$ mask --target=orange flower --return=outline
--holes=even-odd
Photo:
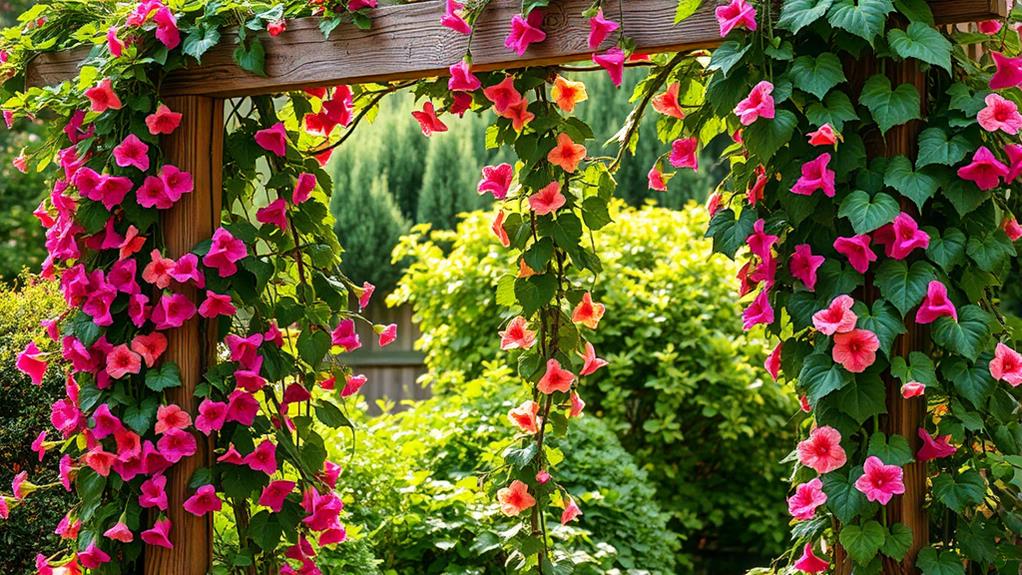
[[[538,433],[539,429],[539,420],[538,413],[541,406],[536,402],[531,400],[527,400],[518,407],[511,410],[508,415],[512,423],[523,431],[532,434]]]
[[[512,120],[512,126],[517,132],[521,132],[524,127],[535,118],[534,114],[528,111],[528,100],[521,98],[521,99],[507,107],[505,111],[501,116]]]
[[[590,293],[586,292],[583,296],[580,302],[573,311],[572,321],[586,326],[591,329],[596,329],[605,311],[605,305],[598,303],[594,303]]]
[[[576,104],[588,100],[588,95],[584,83],[571,81],[564,78],[558,75],[555,80],[552,92],[552,96],[558,106],[562,111],[570,113],[575,109]]]
[[[498,490],[497,497],[500,504],[502,513],[508,516],[516,516],[523,511],[530,508],[535,505],[536,501],[528,492],[528,486],[520,480],[514,480],[509,486]]]
[[[673,82],[665,92],[654,97],[651,102],[654,109],[658,112],[667,116],[679,119],[683,119],[685,115],[678,101],[680,86],[679,82]]]
[[[560,133],[557,139],[557,144],[549,153],[547,157],[549,162],[560,167],[569,173],[575,172],[579,163],[586,157],[586,150],[585,146],[579,144],[575,144],[570,137],[565,133]]]
[[[499,211],[491,225],[491,229],[503,246],[508,248],[510,245],[510,239],[503,225],[505,215],[503,211]]]

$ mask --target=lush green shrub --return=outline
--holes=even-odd
[[[491,365],[479,379],[460,383],[459,395],[436,398],[415,404],[408,411],[372,418],[358,437],[356,454],[348,460],[348,436],[338,436],[332,458],[347,462],[342,481],[350,515],[347,522],[372,546],[386,574],[503,574],[505,557],[499,534],[514,523],[500,514],[493,497],[478,488],[479,475],[499,464],[499,454],[511,441],[506,414],[513,404],[514,391],[522,387],[508,368]],[[560,552],[570,554],[580,575],[612,572],[674,574],[673,553],[677,538],[666,529],[667,515],[661,512],[646,473],[639,469],[604,423],[591,416],[578,420],[562,444],[566,460],[552,471],[578,500],[585,513],[580,522],[564,528],[550,521],[553,536],[561,541]],[[359,549],[340,546],[331,557],[342,560]]]
[[[58,455],[50,451],[42,464],[29,446],[41,431],[47,431],[51,440],[57,437],[49,421],[50,403],[64,396],[64,381],[59,363],[52,363],[40,388],[33,386],[27,377],[15,368],[15,358],[33,337],[37,342],[50,341],[40,336],[40,321],[57,315],[61,312],[63,303],[56,286],[46,281],[17,289],[0,284],[0,485],[9,486],[16,473],[27,469],[32,483],[43,484],[55,481]],[[71,502],[62,489],[40,491],[30,495],[28,504],[19,506],[12,510],[9,520],[0,522],[0,573],[14,575],[34,573],[34,557],[37,549],[55,546],[57,538],[52,532]],[[59,356],[59,347],[54,344],[40,348]]]
[[[594,298],[606,304],[608,311],[593,338],[598,352],[612,364],[583,383],[582,392],[592,411],[601,413],[658,486],[658,500],[673,516],[672,527],[686,539],[685,553],[752,551],[768,555],[778,549],[786,528],[784,467],[777,463],[788,453],[792,436],[788,418],[798,409],[790,392],[769,381],[761,367],[766,351],[760,335],[741,332],[740,306],[735,303],[736,269],[732,261],[710,256],[710,244],[701,237],[706,224],[705,210],[692,206],[682,212],[649,207],[638,210],[619,206],[613,211],[614,222],[595,237],[605,270],[604,280],[594,287]],[[507,255],[488,230],[492,214],[478,213],[470,215],[454,232],[430,232],[421,227],[405,238],[395,253],[413,260],[390,302],[411,302],[424,335],[417,344],[425,353],[435,390],[447,396],[463,392],[458,381],[480,375],[483,361],[500,356],[497,333],[503,319],[493,297],[498,278],[508,267]]]

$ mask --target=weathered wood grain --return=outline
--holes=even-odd
[[[182,125],[161,143],[168,161],[191,173],[196,187],[162,217],[162,228],[169,257],[176,258],[191,250],[196,243],[209,239],[220,220],[222,175],[223,125],[223,105],[221,100],[201,96],[171,97],[166,102],[175,111],[183,113]],[[181,505],[193,493],[188,484],[195,470],[212,465],[212,452],[210,439],[193,430],[198,446],[197,454],[179,462],[167,472],[168,517],[173,523],[170,538],[175,547],[171,550],[146,545],[144,561],[146,575],[206,575],[212,558],[212,516],[197,517],[185,511]],[[216,324],[196,316],[181,327],[167,332],[168,347],[163,360],[175,362],[180,369],[182,386],[167,390],[167,401],[178,405],[196,418],[198,401],[193,392],[216,355]],[[195,288],[183,287],[179,289],[193,301],[199,301]]]
[[[930,0],[931,8],[938,24],[951,24],[975,22],[990,19],[1005,18],[1008,14],[1007,0]]]

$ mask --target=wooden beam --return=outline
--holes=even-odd
[[[169,97],[166,102],[172,110],[184,114],[180,127],[160,143],[168,161],[190,173],[194,179],[194,191],[186,195],[161,218],[162,230],[168,257],[176,258],[189,251],[199,242],[209,239],[220,222],[222,178],[223,123],[223,104],[221,100],[201,96]],[[188,485],[196,469],[212,466],[212,441],[205,436],[193,431],[199,447],[196,454],[177,463],[167,473],[168,517],[172,522],[171,538],[174,549],[146,546],[144,560],[144,575],[206,575],[212,560],[212,514],[197,517],[185,511],[181,505],[194,492]],[[217,341],[215,323],[196,316],[181,327],[167,332],[168,346],[164,359],[178,364],[183,385],[167,390],[167,401],[176,404],[195,418],[199,401],[194,392],[209,366],[215,359]],[[178,289],[193,301],[199,301],[196,288],[188,286]]]
[[[462,59],[469,47],[469,38],[441,26],[439,20],[445,9],[443,0],[433,0],[404,5],[380,7],[372,12],[373,28],[366,32],[344,23],[325,40],[319,28],[319,18],[303,18],[287,22],[287,31],[275,38],[261,34],[266,53],[266,78],[249,74],[235,65],[232,54],[237,44],[237,33],[225,32],[219,45],[203,55],[202,64],[170,75],[163,84],[163,94],[227,97],[281,92],[306,87],[400,80],[445,75],[449,67]],[[589,59],[592,52],[587,48],[588,23],[581,13],[592,4],[592,0],[565,0],[553,3],[546,11],[544,27],[549,37],[544,42],[532,46],[522,58],[504,47],[511,17],[521,10],[521,0],[493,0],[476,24],[471,47],[475,68],[482,71],[564,63]],[[622,22],[624,34],[635,41],[639,51],[647,53],[671,52],[719,46],[719,27],[713,14],[715,2],[707,1],[694,15],[677,26],[673,24],[677,0],[630,0],[622,3],[610,2],[605,10],[607,17]],[[29,86],[53,85],[75,77],[88,49],[39,55],[29,68],[27,82]],[[613,44],[614,36],[606,41],[604,48]]]
[[[1007,17],[1009,12],[1007,5],[1007,0],[929,0],[937,24],[946,24],[969,23],[992,19],[999,19]]]

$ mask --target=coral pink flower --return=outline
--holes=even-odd
[[[614,47],[601,54],[593,54],[592,61],[606,70],[613,84],[617,87],[621,86],[623,80],[624,64],[626,59],[626,55],[620,48]]]
[[[809,244],[800,244],[795,247],[794,252],[789,261],[789,269],[792,276],[801,281],[809,291],[814,291],[817,279],[817,271],[823,264],[825,260],[824,256],[813,255]]]
[[[151,317],[156,329],[163,330],[180,327],[197,313],[195,305],[185,294],[164,294],[154,307]]]
[[[150,262],[143,270],[142,276],[143,280],[161,289],[167,288],[171,283],[173,279],[169,273],[175,268],[176,262],[172,259],[163,257],[159,250],[153,249],[150,255]]]
[[[542,393],[547,394],[551,394],[557,391],[566,393],[570,391],[572,385],[575,379],[575,375],[568,370],[564,370],[556,359],[552,358],[547,361],[545,373],[537,383],[537,389]]]
[[[832,146],[836,145],[840,137],[829,123],[823,125],[817,130],[808,134],[809,144],[815,146]]]
[[[715,10],[715,15],[719,25],[720,36],[725,38],[734,28],[743,28],[750,31],[754,31],[757,29],[756,16],[756,11],[753,6],[745,0],[732,0],[729,4],[722,6],[718,6]]]
[[[198,488],[194,494],[183,503],[183,508],[190,513],[197,516],[203,516],[210,512],[220,511],[222,507],[222,503],[213,485],[207,484]]]
[[[876,335],[871,331],[863,329],[856,329],[846,333],[839,333],[834,335],[834,345],[832,351],[832,356],[835,362],[840,364],[848,371],[852,373],[861,373],[876,361],[876,352],[879,348],[879,341]]]
[[[926,386],[922,383],[914,381],[910,381],[902,385],[901,390],[901,394],[904,399],[909,399],[924,395]]]
[[[596,329],[605,312],[605,305],[600,303],[594,303],[590,292],[585,292],[580,301],[573,311],[572,318],[573,323],[581,324],[591,329]]]
[[[827,495],[822,491],[823,483],[818,477],[808,482],[798,485],[795,494],[788,498],[788,509],[793,518],[800,521],[810,519],[814,517],[816,509],[827,502]]]
[[[72,520],[70,514],[65,514],[59,522],[54,532],[62,538],[60,539],[71,540],[77,539],[82,523],[79,519]]]
[[[1006,218],[1002,224],[1002,228],[1011,241],[1016,241],[1022,238],[1022,225],[1020,225],[1015,217],[1010,216]]]
[[[502,246],[506,248],[510,246],[510,239],[503,225],[505,215],[502,210],[498,210],[492,223],[491,224],[491,230],[498,239]]]
[[[522,101],[522,95],[514,88],[514,77],[509,75],[502,81],[498,84],[484,89],[483,92],[484,96],[493,103],[495,112],[499,115],[503,115],[507,112],[509,108]]]
[[[168,549],[173,549],[173,544],[169,538],[172,525],[170,519],[157,519],[155,523],[151,529],[144,531],[140,534],[141,539],[146,543],[150,545],[161,547]]]
[[[578,517],[583,515],[581,510],[572,498],[568,498],[567,503],[561,515],[561,519],[560,520],[562,526],[577,519]]]
[[[396,341],[397,335],[397,326],[394,322],[385,326],[374,326],[377,328],[383,328],[378,330],[378,344],[380,348],[385,347]]]
[[[981,146],[974,155],[970,164],[959,169],[957,173],[960,178],[974,182],[980,189],[986,191],[996,188],[1000,183],[1000,178],[1009,176],[1009,168],[998,160],[986,146]]]
[[[93,112],[102,113],[110,109],[117,110],[122,107],[122,103],[116,94],[113,89],[111,78],[104,78],[99,84],[86,90],[84,95],[90,100],[90,108]]]
[[[529,104],[525,97],[510,106],[502,116],[512,121],[512,126],[516,132],[521,132],[525,126],[529,124],[535,117],[535,114],[528,110]]]
[[[89,543],[85,550],[78,552],[77,557],[82,566],[88,569],[97,569],[102,565],[110,561],[110,556],[99,548],[94,541]]]
[[[769,301],[769,294],[767,290],[763,288],[750,305],[744,310],[742,315],[743,323],[743,329],[747,331],[751,329],[756,325],[771,325],[775,320],[775,313]]]
[[[838,237],[835,241],[833,246],[836,251],[846,257],[853,268],[861,274],[865,274],[868,270],[871,262],[877,261],[877,254],[870,248],[871,238],[867,235],[860,235],[851,237]]]
[[[125,543],[131,543],[134,539],[132,532],[124,522],[120,521],[104,532],[103,536],[109,539]]]
[[[298,205],[306,202],[317,185],[317,181],[314,175],[306,172],[303,172],[298,176],[291,200],[294,205]]]
[[[144,172],[149,169],[150,161],[148,154],[148,145],[141,141],[138,137],[133,134],[129,134],[120,144],[113,149],[113,154],[116,164],[121,167],[126,167],[133,166]]]
[[[286,156],[288,140],[288,136],[284,124],[279,122],[268,128],[257,131],[254,136],[257,144],[264,149],[271,152],[280,157]]]
[[[123,344],[114,347],[106,357],[106,371],[113,379],[119,379],[128,374],[138,374],[141,369],[141,357],[136,353],[130,350],[127,345]]]
[[[16,363],[16,368],[23,373],[29,376],[34,385],[41,386],[44,375],[48,365],[46,361],[41,358],[45,355],[38,348],[34,341],[30,341],[22,352],[17,356]]]
[[[822,475],[843,467],[847,461],[846,453],[840,444],[842,438],[840,432],[829,426],[823,426],[815,429],[811,432],[809,437],[798,444],[797,449],[798,460],[801,464],[814,470]]]
[[[412,116],[419,124],[423,134],[428,137],[435,133],[439,133],[448,131],[448,127],[438,118],[435,108],[432,102],[428,100],[424,102],[422,111],[413,111]]]
[[[281,230],[287,230],[287,206],[284,198],[277,198],[266,206],[256,211],[256,220],[261,223],[273,225],[277,227]]]
[[[833,335],[837,333],[845,333],[854,329],[858,320],[857,316],[852,310],[855,301],[848,295],[840,295],[834,299],[826,309],[816,312],[812,318],[814,326],[817,330],[826,335]]]
[[[679,102],[680,82],[673,82],[668,87],[666,91],[653,97],[651,103],[655,111],[661,114],[678,119],[683,119],[685,114]]]
[[[160,104],[154,113],[147,116],[145,122],[149,132],[152,135],[165,135],[173,133],[179,126],[182,118],[182,114],[174,112],[164,104]]]
[[[566,172],[571,173],[575,172],[579,164],[585,157],[587,152],[585,146],[574,143],[569,135],[565,133],[560,133],[557,138],[557,145],[548,153],[547,160],[552,164],[562,168]]]
[[[996,70],[991,79],[989,85],[990,89],[996,90],[1018,86],[1022,83],[1022,57],[1011,58],[997,52],[992,52],[991,54],[996,66]]]
[[[580,375],[585,376],[591,375],[604,366],[608,365],[607,361],[596,356],[595,348],[591,342],[586,342],[584,348],[584,352],[581,356],[584,362],[583,367],[580,372]]]
[[[823,153],[813,161],[803,164],[800,177],[791,190],[793,194],[810,196],[817,190],[822,190],[827,197],[833,198],[836,192],[835,183],[836,173],[828,168],[832,156],[828,153]]]
[[[794,564],[794,568],[804,573],[812,574],[824,572],[829,568],[829,562],[814,555],[812,543],[807,543],[804,547],[803,554]]]
[[[676,168],[690,168],[693,170],[698,170],[698,155],[697,157],[698,142],[695,137],[684,139],[677,139],[672,144],[672,150],[669,158],[672,166]]]
[[[536,9],[530,12],[527,19],[518,14],[514,15],[511,21],[511,30],[508,36],[505,40],[505,46],[510,50],[514,51],[518,56],[523,56],[530,44],[542,42],[546,39],[546,34],[541,28],[543,21],[544,15],[542,10]]]
[[[978,112],[977,119],[981,127],[988,132],[1002,131],[1010,135],[1016,135],[1022,127],[1022,117],[1015,103],[993,92],[985,98],[986,107]]]
[[[209,252],[202,259],[204,265],[217,269],[218,275],[223,278],[234,275],[237,270],[236,262],[247,257],[248,253],[244,242],[234,237],[230,232],[223,228],[217,228],[212,237],[212,242]]]
[[[496,166],[486,166],[482,168],[482,178],[479,183],[477,189],[480,194],[491,193],[495,199],[500,200],[505,199],[510,188],[514,175],[514,167],[507,163],[503,163]]]
[[[536,343],[536,333],[527,328],[527,320],[521,316],[517,316],[510,322],[505,330],[499,333],[501,338],[500,347],[501,350],[521,349],[526,350],[531,348]]]
[[[598,10],[596,15],[590,18],[589,22],[590,28],[588,39],[588,46],[590,50],[595,50],[608,38],[610,34],[617,30],[620,26],[617,22],[605,18],[602,8]]]
[[[464,35],[471,35],[471,28],[464,18],[464,4],[456,0],[446,0],[446,7],[444,15],[441,18],[441,25]]]
[[[184,458],[189,457],[195,454],[197,447],[196,441],[194,437],[191,433],[179,429],[171,428],[164,433],[157,443],[157,448],[162,456],[170,463],[175,463]]]
[[[915,317],[916,324],[928,324],[943,316],[951,316],[957,323],[958,317],[957,311],[953,303],[948,298],[946,285],[938,281],[931,281],[928,285],[927,294]]]
[[[257,446],[255,450],[244,457],[243,463],[255,471],[262,471],[267,475],[271,476],[277,471],[276,449],[276,445],[268,440],[264,440]]]
[[[577,392],[573,391],[570,394],[570,406],[569,417],[576,418],[582,416],[586,404],[582,399]]]
[[[342,347],[345,351],[350,352],[360,348],[361,344],[359,337],[355,329],[354,319],[349,319],[342,320],[332,332],[332,344]]]
[[[157,422],[154,428],[155,434],[161,434],[171,429],[179,429],[183,430],[190,426],[192,422],[190,415],[176,404],[160,405],[157,411]]]
[[[270,508],[273,512],[277,513],[281,512],[284,503],[287,496],[292,493],[296,485],[295,481],[277,480],[269,483],[262,491],[258,500],[258,504]]]
[[[951,436],[946,435],[935,438],[930,435],[925,428],[921,427],[918,430],[918,435],[922,442],[922,447],[917,451],[916,458],[919,461],[926,461],[945,458],[952,456],[956,452],[956,448],[949,443]]]
[[[165,489],[166,488],[167,478],[163,475],[155,475],[142,483],[140,487],[141,492],[138,503],[143,508],[157,508],[165,511],[168,507],[168,501]]]
[[[989,364],[989,370],[992,376],[995,380],[1008,382],[1012,387],[1017,387],[1022,384],[1022,355],[1008,346],[999,342],[996,347],[994,357]]]
[[[567,80],[558,74],[555,79],[551,92],[551,96],[554,101],[561,110],[568,113],[572,113],[578,103],[588,100],[588,94],[584,83]]]
[[[668,191],[668,182],[669,178],[663,173],[659,160],[652,167],[647,174],[647,178],[648,188],[652,190],[664,192]]]
[[[268,23],[266,27],[268,34],[272,37],[278,36],[286,30],[286,22],[282,20]]]
[[[237,310],[233,304],[230,294],[220,294],[207,290],[206,293],[206,298],[200,305],[198,311],[199,315],[205,318],[210,319],[220,316],[232,316],[236,314]]]
[[[344,398],[349,397],[355,394],[367,383],[368,379],[365,375],[360,374],[356,375],[350,375],[346,377],[345,385],[341,392],[341,397]]]
[[[783,342],[779,342],[765,360],[764,367],[773,380],[777,381],[780,374],[781,366],[781,357]]]
[[[566,201],[565,197],[561,192],[561,184],[555,180],[543,188],[533,195],[529,197],[528,202],[535,214],[541,216],[553,213],[565,205]]]
[[[448,85],[448,89],[452,91],[459,91],[472,92],[481,88],[481,83],[478,77],[470,71],[470,65],[467,61],[463,60],[449,67],[450,78]]]
[[[538,433],[539,429],[539,420],[538,413],[541,406],[536,402],[531,400],[527,400],[517,407],[512,409],[508,414],[510,421],[516,426],[523,431],[532,434]]]
[[[775,106],[772,94],[774,87],[772,83],[768,81],[760,81],[752,90],[746,99],[742,100],[733,111],[738,117],[742,125],[746,126],[750,125],[760,118],[773,119],[775,116]]]
[[[497,495],[501,510],[504,515],[511,516],[516,516],[522,512],[534,506],[537,502],[529,492],[528,485],[519,480],[513,480],[509,486],[498,490]]]
[[[367,281],[364,281],[363,285],[358,295],[358,301],[360,310],[363,310],[367,308],[376,288],[373,284]]]
[[[855,483],[855,487],[864,494],[869,501],[878,502],[882,505],[886,505],[894,495],[905,493],[905,487],[903,481],[903,471],[901,467],[894,465],[886,465],[877,456],[869,456],[864,463],[864,473]]]

